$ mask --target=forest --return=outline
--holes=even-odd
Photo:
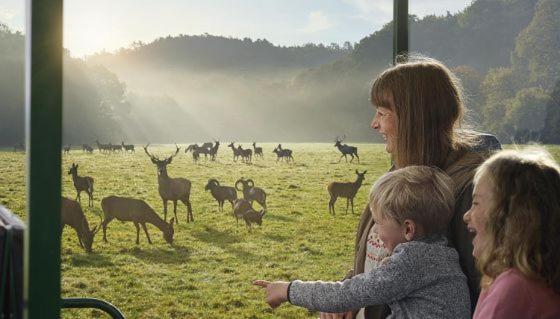
[[[82,58],[72,57],[70,50],[64,56],[64,144],[100,141],[143,143],[162,143],[209,140],[320,142],[329,141],[344,134],[354,141],[375,142],[377,138],[368,127],[374,111],[368,101],[371,82],[379,72],[391,64],[392,22],[355,43],[310,44],[290,47],[277,46],[265,39],[239,39],[207,34],[167,36],[148,43],[136,42],[115,52],[101,52]],[[442,16],[410,17],[410,51],[436,58],[449,65],[462,81],[469,113],[468,122],[475,129],[496,134],[505,143],[537,141],[548,143],[560,143],[560,38],[556,35],[560,27],[560,2],[553,0],[477,0],[461,12]],[[11,146],[24,140],[24,35],[1,24],[0,34],[0,145]]]

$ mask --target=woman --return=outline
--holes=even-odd
[[[462,93],[459,82],[450,70],[440,62],[432,59],[415,57],[386,70],[375,80],[371,92],[371,101],[377,111],[370,126],[382,135],[385,142],[385,149],[391,156],[393,164],[392,169],[414,165],[436,166],[446,172],[455,182],[456,205],[453,218],[449,226],[448,238],[459,253],[461,266],[468,279],[472,308],[474,309],[479,292],[478,287],[479,280],[472,256],[472,246],[469,234],[462,220],[462,216],[470,207],[472,187],[471,183],[476,167],[487,157],[490,150],[500,148],[499,142],[491,135],[473,134],[462,127],[465,110],[462,100]],[[379,237],[368,206],[362,214],[357,230],[354,269],[348,273],[347,278],[364,272],[376,267],[387,254]],[[359,310],[356,318],[384,318],[388,313],[388,307],[374,306]],[[328,314],[322,313],[320,318],[351,318],[350,314]]]
[[[526,318],[545,319],[560,318],[560,249],[558,245],[560,235],[560,167],[545,150],[538,149],[522,151],[509,150],[498,153],[482,164],[475,175],[472,207],[464,216],[464,220],[468,225],[468,229],[475,234],[473,241],[473,255],[477,260],[477,265],[482,275],[481,286],[482,290],[473,318]]]

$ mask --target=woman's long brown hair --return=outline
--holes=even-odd
[[[457,133],[457,129],[461,127],[465,111],[462,100],[462,90],[459,81],[449,69],[439,61],[423,57],[411,56],[406,61],[384,71],[374,82],[371,92],[371,100],[374,105],[391,109],[397,115],[397,125],[396,148],[393,154],[393,159],[397,167],[403,167],[411,165],[430,165],[443,168],[446,161],[451,151],[471,146],[474,142],[473,138],[467,133]]]

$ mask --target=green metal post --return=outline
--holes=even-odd
[[[397,55],[403,54],[407,54],[409,50],[409,43],[408,20],[408,0],[394,0],[394,7],[393,14],[394,12],[393,23],[394,28],[393,37],[393,63],[397,63],[396,59]]]
[[[60,239],[58,235],[60,228],[61,186],[62,86],[62,34],[63,0],[27,0],[26,25],[26,129],[28,204],[27,229],[25,235],[24,276],[24,319],[60,318]]]

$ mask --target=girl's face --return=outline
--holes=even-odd
[[[373,213],[374,220],[377,225],[379,237],[383,243],[386,249],[391,253],[398,244],[403,243],[408,241],[406,237],[406,227],[398,223],[395,219],[391,218],[385,218],[378,216],[380,214]]]
[[[484,173],[475,185],[474,184],[472,203],[470,210],[465,213],[463,218],[465,223],[467,223],[468,232],[475,234],[472,240],[473,246],[473,256],[478,257],[488,238],[488,235],[485,230],[485,226],[488,218],[488,213],[491,205],[492,195],[492,191],[490,181]]]
[[[381,106],[377,106],[375,115],[371,123],[371,128],[378,131],[382,135],[384,140],[386,144],[385,146],[386,152],[391,154],[395,151],[396,147],[397,126],[396,115],[391,109]]]

